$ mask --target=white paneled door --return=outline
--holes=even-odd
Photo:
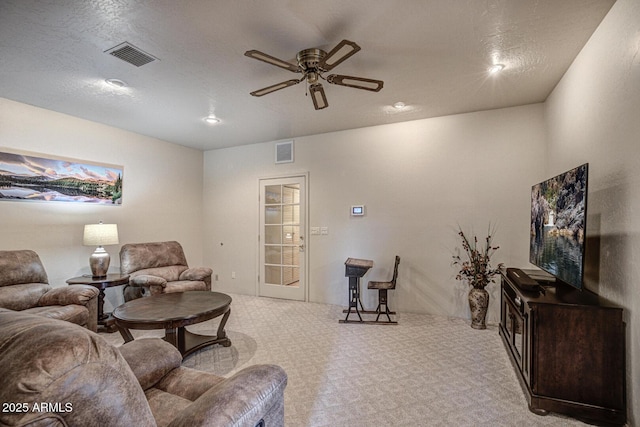
[[[292,177],[260,180],[260,216],[259,251],[260,261],[259,292],[260,296],[299,300],[304,301],[306,293],[305,272],[306,256],[306,176],[294,176]]]

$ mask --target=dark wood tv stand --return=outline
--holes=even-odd
[[[580,291],[563,284],[541,287],[542,291],[523,291],[507,277],[505,271],[501,278],[501,317],[499,332],[517,373],[531,411],[543,416],[550,412],[562,413],[592,423],[607,425],[623,425],[626,421],[625,355],[625,335],[622,309],[609,305],[595,294],[585,290]]]

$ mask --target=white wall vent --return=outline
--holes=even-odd
[[[275,164],[284,163],[290,163],[294,162],[294,141],[292,140],[290,141],[280,142],[275,144]]]
[[[105,51],[107,53],[122,60],[138,67],[157,60],[157,58],[147,53],[127,42],[125,42]]]

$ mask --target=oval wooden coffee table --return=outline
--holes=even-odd
[[[165,329],[165,340],[175,346],[181,353],[185,357],[195,351],[209,345],[220,344],[225,347],[231,346],[231,342],[224,329],[230,314],[231,297],[223,293],[204,291],[190,291],[181,293],[173,293],[154,295],[133,300],[117,307],[112,314],[116,325],[126,343],[134,339],[129,329]],[[206,321],[222,315],[222,319],[218,327],[216,336],[208,336],[196,334],[186,330],[186,326]]]

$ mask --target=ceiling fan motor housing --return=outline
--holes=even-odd
[[[317,83],[322,71],[318,66],[321,60],[326,56],[326,52],[317,48],[313,48],[309,49],[306,49],[299,52],[296,57],[300,68],[302,69],[308,83],[308,84],[312,85]]]
[[[326,52],[320,49],[316,48],[312,48],[310,49],[306,49],[299,52],[296,57],[299,65],[303,70],[317,70],[319,62],[326,56]]]

